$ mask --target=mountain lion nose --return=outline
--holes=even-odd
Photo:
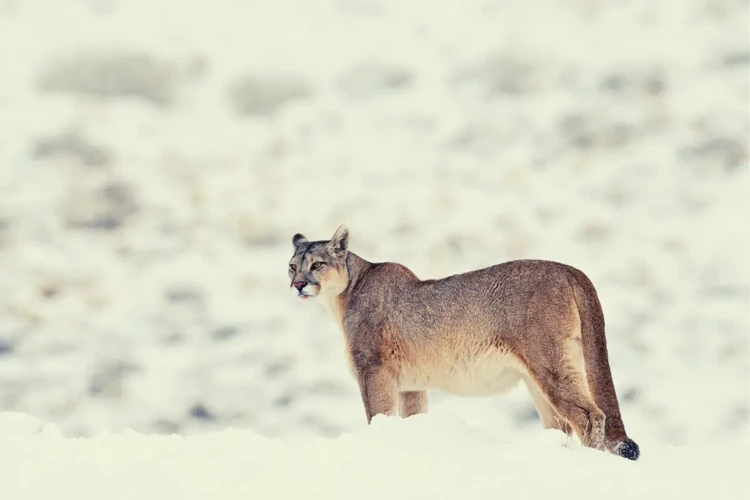
[[[293,286],[299,291],[301,291],[303,287],[307,284],[306,283],[305,281],[297,281],[293,283]]]

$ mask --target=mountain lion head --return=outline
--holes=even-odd
[[[322,294],[337,295],[346,289],[348,278],[346,263],[348,252],[348,231],[346,227],[341,225],[330,240],[310,241],[301,234],[295,234],[292,239],[294,253],[289,263],[288,273],[291,281],[290,286],[301,299],[309,299]]]

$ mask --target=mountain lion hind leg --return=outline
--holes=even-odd
[[[557,367],[543,371],[530,368],[532,379],[555,413],[567,422],[577,434],[583,445],[595,449],[604,450],[605,426],[606,416],[593,402],[585,389],[584,380],[579,372],[562,366],[562,360]]]
[[[572,429],[565,419],[561,417],[549,403],[538,386],[528,375],[524,380],[538,414],[541,420],[544,429],[557,429],[569,435],[573,432]]]

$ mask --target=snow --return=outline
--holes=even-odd
[[[66,438],[55,428],[24,414],[0,413],[0,466],[3,470],[0,497],[25,500],[63,496],[80,499],[194,499],[219,498],[223,500],[261,498],[268,500],[295,498],[357,499],[406,498],[522,498],[560,497],[624,499],[637,498],[744,498],[750,493],[748,441],[683,447],[645,444],[641,461],[635,462],[580,446],[555,430],[541,432],[534,438],[503,440],[461,421],[454,414],[440,413],[403,418],[377,416],[371,425],[336,438],[271,439],[247,430],[228,429],[199,436],[145,435],[131,431],[115,434],[104,433],[88,438]]]
[[[444,276],[515,258],[548,258],[584,269],[597,286],[605,311],[612,369],[628,434],[644,446],[644,462],[678,454],[669,445],[690,446],[677,464],[711,462],[697,444],[748,439],[750,425],[750,316],[748,312],[748,15],[746,2],[704,0],[558,1],[463,1],[303,0],[186,2],[177,0],[0,0],[0,410],[29,414],[59,428],[73,451],[120,444],[117,437],[93,437],[104,432],[177,433],[184,438],[132,438],[170,449],[225,429],[283,456],[284,446],[303,446],[296,439],[325,437],[319,452],[344,453],[350,441],[369,443],[357,387],[347,371],[340,335],[321,307],[295,300],[288,291],[286,268],[294,232],[325,239],[343,222],[351,229],[351,249],[367,259],[399,261],[424,278]],[[524,447],[541,432],[529,397],[521,387],[505,396],[471,399],[430,393],[430,407]],[[274,111],[243,115],[238,111],[256,98]],[[305,95],[285,102],[274,82]],[[603,458],[600,463],[622,468],[631,466]],[[318,448],[298,449],[315,459]]]

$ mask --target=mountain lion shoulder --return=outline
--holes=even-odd
[[[408,416],[427,412],[427,389],[434,389],[465,396],[481,396],[505,392],[523,380],[545,427],[576,433],[584,445],[636,460],[640,454],[638,445],[627,436],[609,366],[603,311],[594,286],[584,273],[571,266],[545,260],[517,260],[439,279],[421,280],[405,266],[392,262],[372,263],[349,251],[349,232],[341,225],[330,240],[310,241],[299,233],[293,236],[294,253],[289,264],[290,285],[301,299],[314,299],[324,304],[345,338],[350,369],[358,382],[368,424],[375,414]]]

